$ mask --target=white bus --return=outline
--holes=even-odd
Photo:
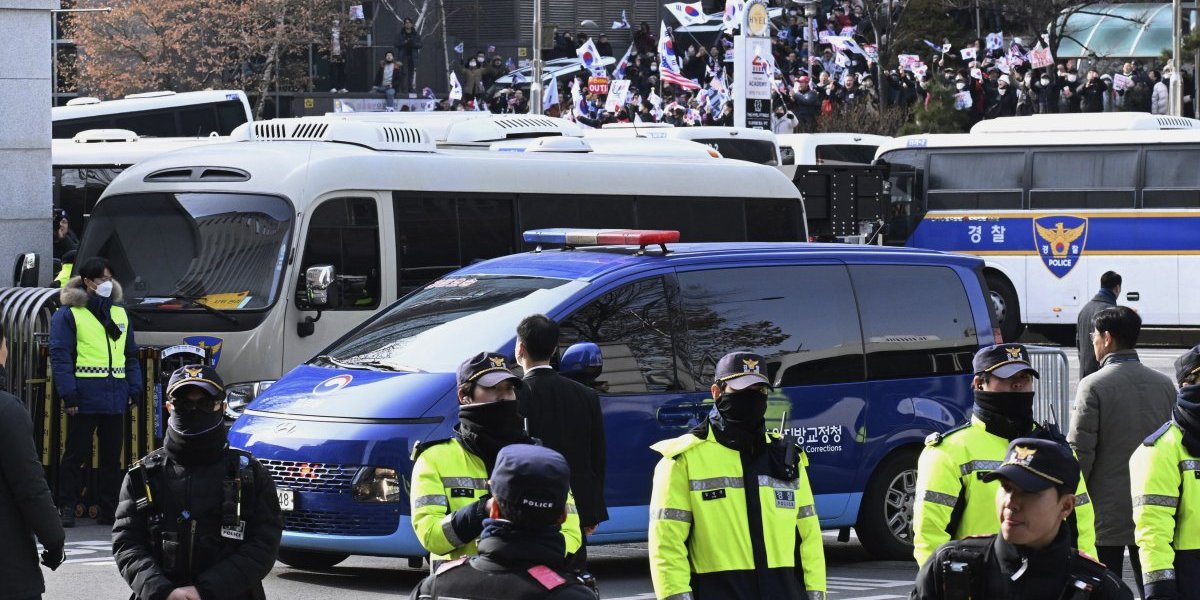
[[[244,92],[237,90],[211,90],[207,91],[177,93],[168,91],[126,95],[123,99],[103,101],[93,98],[76,98],[66,106],[52,107],[52,137],[56,139],[68,139],[85,130],[102,129],[120,129],[131,130],[144,137],[197,137],[213,135],[229,136],[236,127],[253,120],[250,106]]]
[[[880,147],[876,160],[889,166],[891,185],[886,243],[980,255],[987,261],[985,272],[1005,340],[1017,339],[1026,325],[1040,329],[1055,341],[1073,345],[1077,311],[1097,292],[1101,274],[1112,269],[1123,276],[1121,303],[1137,309],[1147,329],[1165,328],[1192,337],[1200,326],[1200,294],[1193,293],[1188,283],[1200,278],[1200,120],[1140,113],[1107,113],[1003,118],[980,123],[968,134],[904,136]]]
[[[201,145],[230,142],[230,138],[213,136],[194,138],[142,138],[129,130],[87,130],[79,133],[69,139],[52,139],[52,193],[53,207],[66,210],[72,230],[78,235],[82,233],[92,209],[106,188],[120,172],[139,161],[178,149]]]
[[[549,227],[680,229],[684,241],[798,241],[808,237],[798,190],[776,169],[744,162],[710,158],[664,158],[546,152],[514,153],[438,149],[429,134],[419,128],[366,121],[287,119],[252,123],[253,136],[237,131],[234,138],[252,140],[180,150],[134,164],[112,182],[96,207],[80,246],[79,261],[101,255],[112,261],[141,343],[171,345],[184,341],[213,348],[218,369],[231,385],[231,403],[242,404],[265,386],[407,292],[471,262],[524,250],[521,231]],[[314,302],[305,278],[319,276],[332,284],[327,303]]]
[[[604,125],[601,129],[589,129],[584,131],[584,138],[633,138],[687,140],[707,145],[718,151],[724,158],[744,161],[781,168],[783,163],[775,134],[770,131],[757,129],[713,126],[687,127],[675,127],[669,124],[655,123],[617,123]]]

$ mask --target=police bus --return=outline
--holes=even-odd
[[[880,147],[876,160],[889,166],[891,188],[884,240],[892,244],[973,254],[986,259],[985,273],[1004,339],[1014,340],[1028,324],[1062,343],[1073,345],[1077,312],[1094,295],[1103,272],[1113,270],[1123,275],[1121,303],[1136,308],[1148,329],[1169,329],[1168,335],[1191,335],[1200,324],[1200,295],[1189,293],[1187,283],[1200,278],[1200,133],[1200,120],[1140,113],[1107,113],[1004,118],[980,122],[967,134],[904,136]]]
[[[89,97],[72,99],[66,106],[52,107],[52,137],[56,139],[68,139],[85,130],[100,129],[122,129],[134,131],[141,136],[164,137],[196,137],[212,135],[228,136],[239,126],[254,119],[245,93],[239,90],[207,90],[181,93],[163,91],[130,94],[121,99],[104,101]]]
[[[411,126],[336,119],[286,119],[251,123],[233,136],[245,141],[186,149],[136,163],[112,181],[93,211],[79,250],[79,263],[94,255],[108,257],[123,288],[140,343],[171,345],[184,342],[212,348],[217,367],[230,386],[230,404],[237,409],[281,375],[409,291],[472,262],[526,249],[519,232],[529,228],[559,226],[673,228],[692,241],[746,240],[795,241],[807,239],[800,194],[777,170],[749,163],[711,158],[651,157],[548,152],[509,153],[438,149],[427,131]],[[306,292],[310,280],[331,290],[320,304]]]

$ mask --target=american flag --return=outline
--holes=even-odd
[[[680,74],[666,69],[660,69],[661,80],[665,84],[671,84],[676,85],[685,89],[701,89],[701,87],[696,81],[686,78]]]

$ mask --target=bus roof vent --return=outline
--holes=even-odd
[[[1048,114],[1014,117],[1006,117],[981,121],[971,128],[972,134],[1011,133],[1095,132],[1108,131],[1160,130],[1177,129],[1200,129],[1200,121],[1182,117],[1154,115],[1147,113],[1125,112],[1105,113]]]
[[[259,141],[320,141],[352,144],[383,151],[433,152],[437,149],[430,137],[423,129],[409,125],[382,123],[366,121],[350,121],[339,119],[304,118],[300,119],[279,119],[255,122],[253,126],[253,139]]]
[[[65,106],[74,106],[98,104],[102,101],[98,98],[94,97],[88,97],[76,97],[66,102]]]
[[[80,132],[73,136],[73,142],[82,144],[93,143],[124,142],[135,142],[139,140],[139,136],[133,131],[122,129],[92,129]]]
[[[583,137],[583,129],[576,124],[562,119],[532,115],[495,115],[490,118],[469,119],[456,122],[450,125],[445,135],[445,142],[449,144],[473,144],[493,142],[502,140],[554,136]]]
[[[165,183],[178,182],[238,182],[247,181],[251,178],[249,173],[241,169],[226,167],[197,166],[198,167],[168,168],[151,173],[144,177],[145,182]]]

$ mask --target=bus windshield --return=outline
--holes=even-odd
[[[776,144],[766,140],[741,140],[725,138],[715,138],[711,139],[699,138],[687,138],[695,142],[707,145],[717,150],[724,158],[749,162],[771,166],[776,166],[777,162],[776,151]]]
[[[114,274],[123,286],[127,305],[134,308],[202,310],[196,303],[222,310],[250,310],[267,308],[275,302],[283,271],[292,219],[291,205],[283,198],[261,195],[200,193],[156,193],[112,196],[97,204],[79,251],[80,259],[99,255],[112,262]]]
[[[527,315],[546,313],[585,287],[586,282],[540,277],[489,276],[452,276],[437,280],[409,296],[341,340],[317,359],[338,366],[378,367],[398,371],[453,371],[463,358],[463,340],[468,339],[480,350],[495,350],[513,337],[517,323]]]

